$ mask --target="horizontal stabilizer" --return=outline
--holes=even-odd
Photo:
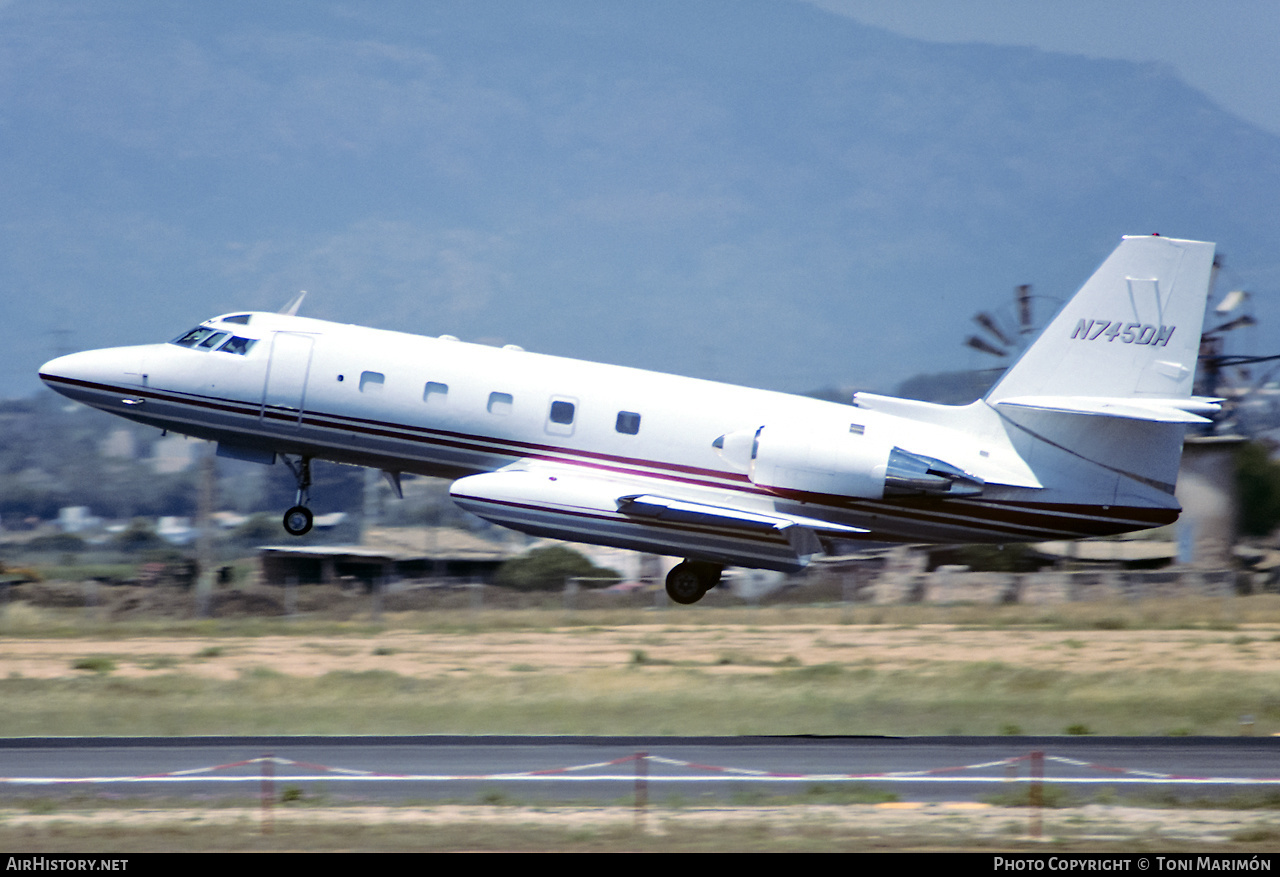
[[[1218,411],[1220,400],[1203,397],[1165,398],[1139,397],[1121,398],[1074,396],[1022,396],[1002,399],[994,404],[997,409],[1011,408],[1036,410],[1164,423],[1209,423],[1209,419],[1196,412],[1211,413]]]
[[[618,500],[619,512],[685,523],[727,524],[754,528],[782,530],[796,526],[833,533],[860,534],[870,532],[865,529],[799,516],[776,512],[757,512],[650,495],[621,496]]]

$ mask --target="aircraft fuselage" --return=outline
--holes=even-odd
[[[776,509],[872,531],[875,541],[1009,541],[1120,532],[1167,522],[1176,516],[1176,506],[1105,508],[1054,497],[1053,489],[999,485],[1001,471],[1027,477],[1008,427],[982,403],[958,408],[869,397],[872,404],[896,405],[952,423],[910,421],[878,410],[719,383],[527,352],[274,314],[252,313],[247,324],[207,321],[205,328],[251,337],[254,346],[244,355],[167,343],[74,354],[49,363],[41,377],[70,398],[136,421],[218,442],[224,455],[270,462],[274,453],[311,457],[402,473],[459,478],[518,467],[560,472],[559,482],[579,477],[608,493],[617,484],[632,492],[678,492],[682,498],[767,512]],[[753,433],[764,425],[840,441],[851,435],[946,461],[962,470],[989,474],[982,497],[848,497],[816,489],[753,484],[749,452],[736,459],[714,444],[719,437]],[[504,503],[509,525],[531,532],[667,552],[683,547],[690,555],[794,569],[795,561],[756,546],[735,546],[742,534],[712,534],[704,523],[684,546],[674,525],[625,516],[569,496],[549,521],[529,497]],[[495,497],[470,498],[476,511]],[[711,549],[700,545],[710,536],[725,543]],[[841,531],[838,538],[864,538],[863,534]]]
[[[685,556],[688,560],[668,578],[668,592],[690,603],[716,582],[724,564],[794,571],[841,540],[998,543],[1119,533],[1169,523],[1179,515],[1174,491],[1184,429],[1217,405],[1190,395],[1214,245],[1156,237],[1126,238],[985,398],[966,406],[946,406],[860,393],[850,405],[616,366],[279,314],[241,313],[215,317],[169,343],[76,353],[45,364],[40,377],[63,395],[129,419],[217,442],[220,455],[269,463],[283,455],[299,480],[299,501],[285,516],[285,528],[296,534],[311,527],[306,498],[312,458],[382,469],[396,485],[402,472],[447,477],[456,503],[492,521],[535,534]]]

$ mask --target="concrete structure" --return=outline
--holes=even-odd
[[[461,529],[415,527],[411,528],[371,528],[364,544],[331,546],[265,546],[259,550],[263,584],[336,584],[344,580],[357,580],[368,586],[408,579],[449,579],[465,582],[489,582],[504,561],[518,553],[506,545],[489,542]]]
[[[1180,545],[1179,560],[1202,569],[1225,569],[1232,566],[1232,553],[1236,536],[1236,512],[1238,505],[1235,476],[1235,452],[1245,439],[1238,436],[1189,436],[1185,442],[1176,494],[1183,507],[1183,512],[1177,524]]]

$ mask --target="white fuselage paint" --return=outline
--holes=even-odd
[[[461,481],[454,496],[464,507],[528,532],[772,568],[795,569],[805,553],[776,531],[750,532],[706,522],[654,521],[618,512],[617,496],[651,492],[744,511],[785,512],[832,523],[826,537],[857,538],[848,527],[866,528],[877,541],[1008,541],[1120,531],[1167,521],[1177,509],[1170,496],[1035,439],[982,402],[958,408],[869,396],[861,407],[622,367],[277,314],[253,313],[248,324],[205,324],[256,340],[247,356],[164,344],[74,354],[49,363],[41,373],[58,392],[124,417],[221,443],[230,452],[295,454],[399,472],[459,478],[502,470],[523,473],[500,482],[492,476],[474,493]],[[777,484],[760,487],[743,471],[752,464],[712,445],[718,437],[752,432],[766,425],[777,433],[874,443],[940,459],[986,481],[980,498],[851,498]],[[1041,485],[1026,463],[1026,456],[1052,461],[1059,482]],[[555,401],[573,405],[572,422],[561,423],[551,416]],[[619,431],[619,413],[640,423],[634,434]]]
[[[299,505],[285,513],[285,529],[301,534],[311,525],[305,495],[311,457],[379,468],[392,475],[415,473],[456,478],[450,493],[460,505],[491,520],[531,533],[686,556],[666,582],[673,599],[690,603],[712,586],[725,563],[793,571],[844,539],[937,542],[1008,542],[1118,533],[1172,522],[1180,510],[1173,496],[1184,432],[1220,402],[1191,395],[1215,245],[1208,243],[1142,235],[1125,238],[983,399],[966,406],[945,406],[859,393],[851,406],[671,375],[278,314],[236,313],[208,321],[172,343],[76,353],[45,364],[40,376],[58,392],[123,417],[219,442],[219,454],[269,463],[281,454],[298,456]]]

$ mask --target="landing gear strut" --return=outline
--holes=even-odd
[[[281,456],[294,476],[297,484],[296,504],[284,513],[283,526],[290,535],[301,536],[310,531],[313,525],[313,514],[306,505],[309,501],[309,489],[311,485],[310,457],[300,456],[297,466],[286,456]]]
[[[722,567],[712,563],[693,561],[684,561],[673,568],[668,574],[666,580],[666,590],[670,598],[676,603],[687,605],[698,602],[707,591],[719,584]]]

